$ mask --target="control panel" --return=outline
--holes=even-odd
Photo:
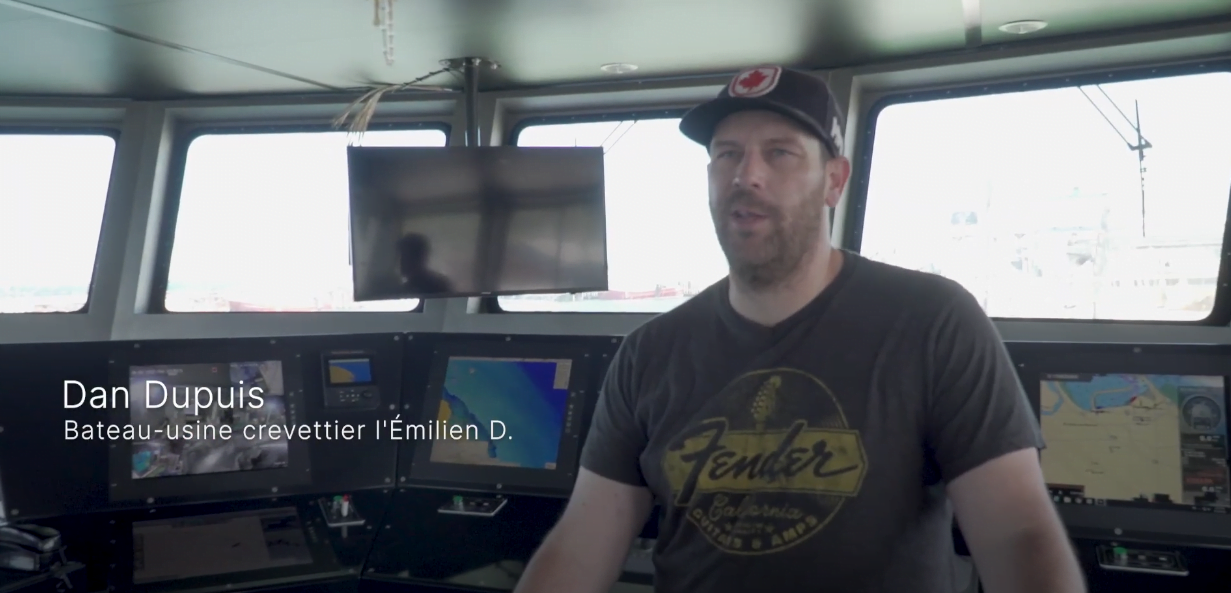
[[[451,501],[438,508],[438,512],[445,514],[451,514],[490,517],[494,516],[507,504],[507,499],[501,496],[466,496],[458,495],[452,497]]]
[[[365,521],[353,504],[350,495],[338,495],[331,498],[322,498],[317,500],[327,525],[332,528],[364,525]]]
[[[373,354],[365,351],[336,351],[324,353],[322,363],[324,374],[323,380],[324,390],[324,407],[331,408],[371,410],[381,406],[381,394],[375,380],[373,369]]]
[[[1120,545],[1100,545],[1097,550],[1099,563],[1103,569],[1111,570],[1177,576],[1188,576],[1188,571],[1183,556],[1177,552],[1165,550],[1128,548]]]
[[[379,394],[378,389],[374,388],[354,388],[350,389],[334,388],[326,390],[325,407],[330,408],[360,408],[371,409],[379,406]]]

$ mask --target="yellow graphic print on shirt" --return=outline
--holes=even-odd
[[[820,532],[840,510],[847,499],[858,496],[867,465],[859,431],[849,429],[840,405],[826,386],[813,375],[794,369],[774,369],[751,372],[736,379],[712,399],[712,403],[669,444],[661,461],[677,507],[682,507],[688,520],[715,546],[730,554],[752,555],[773,553],[795,546]]]

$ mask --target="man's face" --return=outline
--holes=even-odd
[[[426,255],[420,245],[410,244],[408,245],[403,245],[399,254],[399,268],[402,274],[406,279],[410,279],[420,274],[425,266]]]
[[[729,262],[732,275],[754,288],[763,288],[780,284],[798,268],[803,258],[828,236],[826,208],[835,206],[850,169],[845,159],[828,157],[820,140],[789,118],[769,111],[743,111],[728,116],[717,127],[710,146],[709,183],[710,208],[719,242]]]
[[[406,254],[402,254],[399,258],[399,268],[401,273],[406,279],[410,279],[416,275],[419,269],[417,260],[412,257],[408,257]]]

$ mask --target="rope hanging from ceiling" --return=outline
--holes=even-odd
[[[431,77],[451,71],[452,67],[444,67],[405,83],[389,84],[373,87],[347,106],[345,110],[333,121],[334,128],[342,128],[350,118],[349,132],[352,144],[359,141],[369,125],[379,102],[386,94],[407,90],[453,91],[446,87],[419,85],[419,83]],[[373,0],[374,12],[374,26],[381,31],[385,63],[389,66],[394,65],[394,16],[393,5],[395,0]]]
[[[333,122],[334,128],[341,128],[353,114],[348,131],[352,136],[352,141],[358,141],[366,130],[374,114],[379,101],[387,94],[407,90],[419,90],[443,92],[449,92],[455,90],[447,87],[420,85],[419,83],[437,75],[452,71],[450,66],[430,72],[411,81],[403,83],[383,85],[372,88],[348,105],[344,111]]]

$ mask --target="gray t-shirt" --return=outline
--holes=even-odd
[[[1037,421],[996,330],[973,297],[957,283],[935,275],[905,270],[845,252],[842,272],[818,298],[773,329],[760,326],[737,314],[730,306],[726,279],[630,333],[611,364],[582,455],[581,466],[607,478],[649,488],[662,508],[654,560],[658,593],[802,591],[953,593],[952,513],[943,484],[1002,454],[1043,445]]]

